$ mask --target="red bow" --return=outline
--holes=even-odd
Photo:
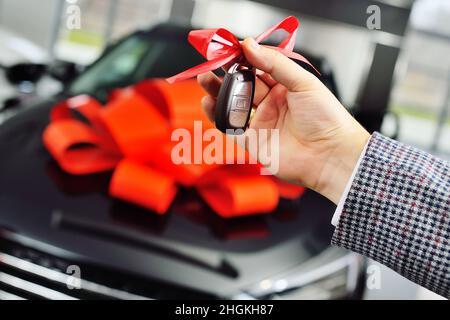
[[[212,209],[224,218],[272,211],[277,206],[279,197],[296,198],[303,192],[303,188],[284,183],[272,177],[260,176],[260,165],[218,165],[174,164],[171,159],[171,151],[174,144],[169,137],[174,128],[184,128],[192,132],[194,120],[201,120],[205,130],[213,127],[207,120],[198,104],[204,93],[194,80],[170,85],[162,80],[146,81],[116,93],[113,99],[104,107],[95,100],[87,96],[78,96],[56,105],[52,111],[50,123],[43,133],[43,142],[53,157],[65,172],[80,175],[114,170],[110,185],[110,192],[112,196],[146,207],[160,214],[165,213],[171,204],[177,192],[177,185],[194,186]],[[73,113],[78,113],[84,121],[79,120]]]
[[[215,70],[240,57],[243,57],[241,44],[237,37],[227,30],[222,28],[217,29],[204,29],[191,31],[188,36],[188,40],[193,47],[205,57],[208,61],[171,77],[166,79],[170,83],[187,79],[209,71]],[[267,46],[282,53],[288,57],[304,62],[311,66],[318,73],[319,73],[306,58],[301,55],[294,52],[293,51],[295,45],[296,35],[299,25],[298,19],[293,16],[289,16],[281,22],[273,26],[269,29],[256,37],[255,41],[259,43],[266,39],[275,31],[281,29],[285,30],[287,34],[283,41],[277,47],[271,46]]]

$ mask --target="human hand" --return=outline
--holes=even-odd
[[[328,89],[314,76],[296,63],[277,51],[257,44],[253,39],[247,38],[242,44],[244,54],[248,62],[257,69],[257,75],[254,102],[256,110],[249,127],[255,129],[279,129],[279,170],[275,173],[279,178],[305,186],[318,192],[337,204],[344,190],[345,186],[370,135],[347,111]],[[210,94],[202,99],[202,106],[209,119],[213,122],[216,99],[222,81],[211,72],[198,76],[198,82]],[[257,149],[248,151],[260,159]]]

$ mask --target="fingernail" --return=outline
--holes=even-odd
[[[252,38],[250,38],[250,47],[255,50],[259,49],[260,47],[260,45]]]

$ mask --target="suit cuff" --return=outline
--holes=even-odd
[[[350,189],[358,169],[364,156],[365,156],[367,148],[369,144],[370,139],[368,139],[368,140],[362,151],[360,156],[346,185],[344,191],[342,195],[335,211],[333,215],[332,220],[331,222],[333,226],[337,226],[346,200]]]

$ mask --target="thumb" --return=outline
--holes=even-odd
[[[271,75],[273,79],[285,86],[290,91],[303,91],[315,84],[318,79],[299,65],[281,53],[276,50],[259,45],[253,38],[246,38],[242,44],[244,54],[248,62],[253,66]]]

